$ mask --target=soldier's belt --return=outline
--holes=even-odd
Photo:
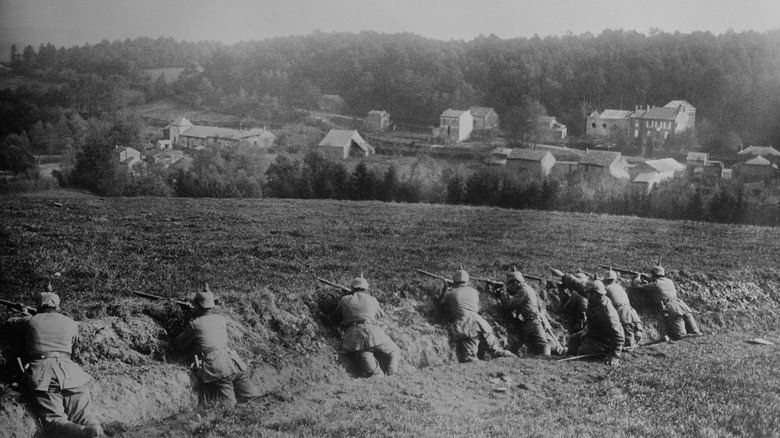
[[[53,358],[63,358],[68,359],[72,358],[70,353],[58,352],[46,352],[39,355],[41,356],[35,355],[31,356],[30,359],[33,360]]]
[[[368,325],[375,324],[375,322],[371,320],[357,320],[359,321],[354,321],[346,323],[342,323],[341,325],[343,329],[346,329],[354,326],[357,325],[370,324]]]

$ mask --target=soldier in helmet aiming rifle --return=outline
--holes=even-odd
[[[648,295],[652,301],[658,305],[663,312],[667,334],[674,340],[678,340],[687,335],[698,336],[702,334],[693,316],[693,312],[689,306],[678,298],[674,282],[665,276],[665,270],[661,265],[652,267],[649,281],[645,282],[642,274],[636,274],[632,283],[634,291]]]
[[[352,280],[350,294],[344,296],[340,299],[333,317],[335,323],[339,325],[343,334],[342,343],[342,351],[351,357],[358,365],[364,378],[382,375],[391,375],[396,374],[401,357],[400,349],[393,341],[376,323],[385,317],[376,298],[368,294],[369,285],[362,275]]]
[[[476,360],[480,342],[484,344],[486,351],[495,357],[516,357],[513,353],[503,349],[499,344],[490,326],[479,313],[479,292],[468,285],[469,277],[468,273],[461,267],[453,276],[451,284],[446,279],[442,278],[444,285],[440,294],[439,301],[448,308],[454,321],[450,327],[451,334],[457,345],[457,354],[460,362],[471,362]]]

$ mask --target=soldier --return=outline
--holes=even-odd
[[[664,313],[664,320],[668,335],[674,340],[679,340],[687,334],[698,336],[702,335],[688,305],[678,298],[676,288],[672,280],[668,279],[665,275],[665,269],[661,266],[654,266],[651,270],[651,280],[648,282],[643,282],[640,275],[636,276],[632,283],[636,291],[640,293],[647,293],[652,301],[658,304]]]
[[[400,349],[384,332],[376,323],[385,316],[377,300],[367,293],[369,287],[368,282],[361,276],[354,279],[351,284],[352,293],[344,296],[339,301],[334,317],[335,322],[340,324],[340,328],[343,333],[342,344],[342,351],[351,356],[357,363],[364,377],[370,377],[382,375],[383,371],[388,376],[396,373],[401,356]],[[380,357],[382,364],[378,361],[375,355]]]
[[[64,437],[101,437],[105,436],[100,424],[91,411],[91,397],[87,384],[92,378],[70,359],[79,340],[77,323],[70,318],[60,313],[60,298],[54,292],[44,292],[39,295],[37,313],[33,316],[25,311],[21,316],[9,319],[9,324],[13,327],[24,330],[25,351],[30,362],[26,372],[28,388],[31,394],[34,412],[39,418],[44,430],[49,436]]]
[[[573,335],[569,340],[568,351],[572,354],[580,355],[599,354],[605,354],[607,364],[614,367],[619,365],[619,358],[624,339],[623,330],[617,312],[610,301],[606,296],[606,291],[601,281],[597,280],[588,283],[585,289],[588,301],[587,318],[587,326],[581,331]]]
[[[491,327],[478,313],[479,309],[479,294],[475,289],[467,285],[469,278],[468,273],[461,268],[453,276],[452,286],[445,280],[439,301],[448,308],[454,320],[450,328],[451,333],[457,344],[457,354],[460,362],[471,362],[476,360],[480,341],[484,343],[487,352],[496,357],[515,357],[514,354],[500,347]]]
[[[173,341],[178,349],[189,352],[197,356],[201,365],[196,371],[196,382],[199,395],[199,402],[208,404],[217,403],[232,405],[250,401],[259,395],[246,373],[247,365],[234,350],[228,348],[228,340],[227,322],[224,317],[213,312],[216,305],[214,296],[207,285],[202,292],[198,292],[192,300],[195,316],[180,335]]]
[[[508,273],[505,286],[506,292],[499,295],[503,308],[511,312],[513,317],[520,321],[521,337],[531,354],[549,356],[552,350],[548,343],[545,331],[546,320],[543,315],[543,309],[537,292],[525,279],[519,271],[514,270]]]
[[[610,269],[604,281],[605,288],[607,296],[613,304],[618,313],[620,321],[623,327],[625,342],[624,346],[627,348],[632,348],[636,347],[642,338],[643,332],[642,322],[637,313],[631,306],[626,292],[618,281],[618,276],[616,272]]]
[[[562,277],[559,287],[563,289],[561,292],[563,296],[561,302],[561,308],[560,312],[568,324],[569,328],[569,333],[573,334],[583,329],[586,324],[586,315],[588,302],[585,296],[585,287],[588,280],[587,275],[583,273],[571,274],[564,274],[562,271],[554,270],[555,274]]]

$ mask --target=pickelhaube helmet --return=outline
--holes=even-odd
[[[210,290],[208,284],[205,284],[203,290],[196,293],[192,301],[195,306],[204,309],[210,309],[215,307],[215,299],[213,294]]]
[[[588,282],[585,289],[586,292],[595,292],[599,294],[600,295],[606,295],[606,291],[603,282],[599,280],[594,280],[589,282]]]
[[[368,290],[369,286],[367,280],[363,277],[363,273],[361,272],[360,276],[353,279],[351,283],[351,288],[353,291],[358,290]]]
[[[614,270],[610,269],[607,274],[605,279],[608,280],[617,280],[618,277],[616,272]]]
[[[575,276],[576,278],[582,281],[587,281],[589,280],[588,275],[582,272],[579,272],[575,274]]]
[[[521,273],[513,266],[512,271],[508,272],[506,278],[507,283],[514,282],[523,283],[525,280]]]
[[[459,270],[454,273],[453,278],[453,282],[457,284],[460,283],[467,283],[469,280],[469,275],[465,270],[462,264],[461,264]]]
[[[52,308],[57,309],[60,305],[60,299],[58,295],[54,291],[50,282],[47,287],[47,291],[39,294],[38,301],[37,305],[39,309],[46,308]]]
[[[658,265],[651,267],[651,274],[654,276],[660,277],[665,276],[665,270],[662,266]]]

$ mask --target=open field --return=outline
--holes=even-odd
[[[62,295],[64,312],[80,321],[84,342],[80,358],[93,377],[97,411],[114,436],[525,436],[772,436],[780,434],[780,379],[774,363],[778,348],[745,343],[752,337],[780,340],[776,311],[780,309],[780,229],[594,215],[416,204],[285,200],[110,199],[63,192],[50,193],[0,198],[0,298],[28,302],[49,283]],[[513,264],[527,273],[544,276],[548,266],[595,271],[600,263],[646,270],[660,259],[680,288],[682,298],[696,310],[707,337],[648,347],[625,355],[620,369],[611,369],[597,362],[557,362],[526,357],[457,365],[447,337],[446,317],[430,298],[440,284],[415,273],[415,267],[448,275],[461,264],[474,275],[498,279]],[[136,298],[131,290],[184,299],[207,282],[220,299],[239,353],[253,364],[253,381],[267,393],[259,402],[226,411],[195,412],[186,374],[187,360],[167,345],[187,319],[176,306]],[[353,379],[350,367],[337,352],[338,338],[325,321],[336,303],[333,293],[312,280],[310,273],[345,284],[362,271],[387,314],[386,330],[405,352],[399,376],[375,380]],[[34,425],[10,387],[18,345],[3,336],[0,379],[1,423],[13,425],[5,433],[32,436]],[[492,296],[482,294],[483,313],[512,351],[519,349],[512,322],[500,313]],[[646,323],[650,341],[659,335],[657,314],[638,297],[631,296]],[[555,330],[564,341],[563,325],[553,320]]]

